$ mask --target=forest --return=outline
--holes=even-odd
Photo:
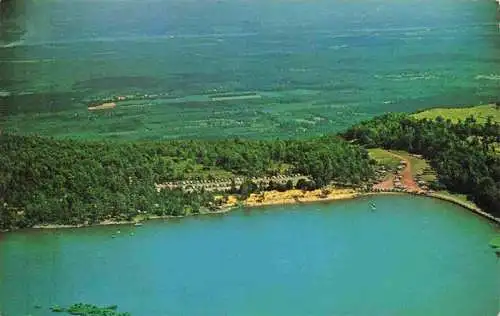
[[[440,189],[445,188],[452,192],[465,194],[480,207],[496,217],[500,216],[500,155],[498,151],[500,142],[500,124],[489,117],[484,123],[480,123],[472,116],[453,122],[440,116],[433,119],[416,119],[407,114],[398,114],[390,113],[361,123],[348,129],[342,136],[349,140],[369,148],[378,147],[402,150],[421,155],[430,161],[431,166],[436,170],[438,177],[438,182],[434,184],[435,188]]]
[[[139,215],[178,216],[198,213],[205,209],[209,210],[215,207],[214,192],[188,192],[177,189],[157,191],[154,185],[168,180],[199,179],[220,174],[247,178],[282,173],[298,173],[312,177],[312,187],[321,187],[334,180],[345,183],[356,184],[370,179],[374,173],[374,163],[364,148],[350,144],[337,136],[327,136],[304,140],[265,140],[260,141],[237,139],[214,141],[144,141],[140,142],[94,141],[46,138],[34,135],[26,136],[2,134],[0,140],[0,229],[7,229],[45,224],[77,225],[97,223],[108,220],[116,221],[131,220]],[[250,189],[256,190],[246,180],[242,188],[246,195]]]

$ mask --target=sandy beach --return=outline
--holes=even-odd
[[[327,189],[319,189],[311,191],[304,191],[296,189],[288,190],[283,192],[273,191],[267,191],[257,194],[251,194],[248,199],[245,200],[244,205],[250,207],[269,205],[279,205],[301,203],[336,200],[349,199],[357,197],[360,194],[353,189],[325,188]]]

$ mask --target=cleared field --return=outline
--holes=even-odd
[[[443,117],[445,119],[449,119],[453,122],[457,122],[459,120],[464,120],[471,115],[474,116],[479,123],[484,123],[489,116],[493,117],[493,121],[500,122],[500,108],[495,105],[479,105],[481,106],[476,106],[464,108],[434,108],[411,115],[415,118],[420,119],[428,118],[426,119],[434,119],[439,116]]]
[[[368,150],[370,157],[377,161],[380,164],[394,168],[396,168],[402,159],[409,161],[411,165],[411,172],[413,177],[420,175],[423,180],[428,181],[433,181],[436,179],[436,175],[432,168],[426,160],[417,156],[411,154],[405,151],[387,150],[379,148],[374,148]]]
[[[390,168],[395,168],[399,165],[400,159],[388,151],[380,148],[371,148],[373,149],[368,149],[369,154],[371,158],[375,160],[380,164],[386,166]]]
[[[427,181],[432,181],[436,180],[436,175],[434,171],[430,165],[429,165],[428,161],[422,158],[416,156],[404,151],[393,151],[388,152],[392,153],[405,159],[406,160],[410,161],[411,165],[411,172],[413,177],[421,175],[422,180]]]
[[[411,115],[415,118],[420,119],[428,118],[426,119],[434,119],[439,116],[443,117],[445,119],[451,119],[453,123],[459,120],[464,121],[467,117],[474,116],[478,123],[485,123],[488,117],[492,117],[494,122],[500,123],[500,107],[496,105],[491,104],[489,105],[483,105],[464,108],[437,108],[431,109],[417,113]],[[500,154],[500,144],[495,144],[495,149],[498,154]]]

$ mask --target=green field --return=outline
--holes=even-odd
[[[399,165],[400,159],[395,156],[388,151],[380,148],[371,148],[373,149],[368,149],[368,150],[370,157],[376,161],[380,164],[388,167],[392,169],[396,168]]]
[[[417,119],[434,119],[439,116],[443,117],[445,119],[449,119],[455,123],[459,120],[464,121],[467,117],[474,116],[479,123],[484,123],[489,116],[491,116],[495,122],[500,122],[500,108],[495,105],[481,105],[477,106],[462,108],[435,108],[413,114],[412,116]]]
[[[410,161],[412,174],[414,177],[421,174],[421,178],[425,181],[432,181],[436,180],[436,175],[429,164],[427,160],[416,156],[404,151],[399,151],[393,150],[389,151],[381,148],[373,148],[368,150],[370,157],[375,160],[380,164],[388,167],[393,169],[397,167],[402,158]]]
[[[414,155],[409,154],[408,152],[396,150],[393,150],[389,152],[402,157],[407,160],[411,162],[411,170],[413,178],[414,177],[422,174],[421,178],[425,181],[432,181],[436,180],[436,176],[435,172],[430,165],[428,161],[424,159]]]

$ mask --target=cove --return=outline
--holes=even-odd
[[[500,264],[487,243],[498,230],[497,226],[455,205],[442,201],[417,196],[376,196],[353,200],[314,204],[246,209],[222,215],[193,217],[179,220],[151,221],[141,227],[123,226],[49,230],[28,230],[0,235],[0,312],[4,315],[52,315],[47,308],[54,304],[66,305],[80,301],[101,305],[114,304],[136,316],[161,315],[462,315],[492,315],[497,314]],[[370,209],[370,201],[378,207],[373,213]],[[110,237],[120,230],[116,238]]]

